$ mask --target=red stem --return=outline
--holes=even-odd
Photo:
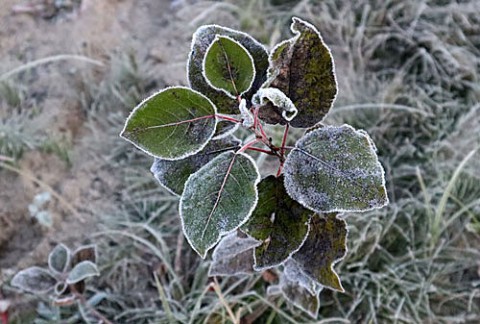
[[[261,152],[269,155],[277,155],[271,151],[270,151],[263,149],[255,147],[248,147],[249,151],[250,150]]]
[[[287,140],[289,128],[289,124],[287,123],[285,127],[283,136],[281,145],[280,152],[280,153],[283,158],[285,151],[284,153],[284,148]]]
[[[241,153],[248,149],[251,149],[252,146],[257,143],[261,141],[261,140],[257,138],[247,143],[241,148],[237,152],[237,153]]]
[[[215,118],[216,116],[216,118],[225,120],[230,121],[236,123],[242,123],[242,121],[228,116],[222,115],[214,115]]]
[[[279,167],[277,171],[276,177],[279,177],[281,174],[282,173],[285,160],[285,156],[284,155],[286,146],[285,145],[287,140],[289,128],[289,124],[287,123],[285,127],[280,150],[280,163]]]

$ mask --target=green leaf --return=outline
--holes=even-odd
[[[259,198],[259,202],[248,222],[241,228],[244,232],[256,239],[262,241],[261,245],[255,248],[255,268],[257,271],[276,266],[282,263],[291,255],[299,249],[307,235],[309,218],[313,212],[305,208],[297,202],[289,197],[283,184],[283,176],[278,178],[272,175],[261,181],[258,186]]]
[[[245,33],[231,29],[214,25],[206,25],[198,28],[193,37],[191,51],[188,62],[188,78],[190,87],[206,95],[214,103],[217,108],[219,113],[226,114],[238,114],[238,104],[237,100],[232,98],[222,91],[216,90],[210,86],[204,76],[203,69],[203,63],[207,50],[214,41],[218,35],[223,36],[227,36],[240,43],[246,49],[253,59],[256,73],[254,81],[249,92],[243,96],[249,100],[265,81],[268,65],[268,55],[264,46],[249,35]]]
[[[350,211],[362,211],[385,206],[388,202],[385,185],[384,171],[377,157],[372,141],[365,132],[354,130],[349,124],[338,127],[328,126],[311,131],[299,140],[294,148],[287,157],[284,167],[285,185],[289,195],[306,207],[319,212]]]
[[[68,285],[75,284],[88,278],[93,276],[97,276],[100,274],[97,267],[93,262],[89,261],[83,261],[74,266],[74,268],[69,272],[66,282]]]
[[[216,140],[221,139],[233,134],[238,128],[240,124],[238,123],[234,123],[230,121],[226,120],[218,119],[217,122],[216,130],[214,135],[211,140]],[[235,118],[237,116],[233,115],[229,117],[231,117]]]
[[[201,257],[205,258],[207,251],[217,243],[222,236],[236,229],[247,221],[257,203],[257,184],[260,179],[259,173],[252,158],[242,153],[224,152],[205,165],[198,171],[190,176],[185,185],[179,208],[184,232],[188,241],[192,247]]]
[[[298,308],[306,312],[313,318],[317,318],[320,305],[319,295],[322,289],[322,286],[317,286],[316,290],[313,293],[301,285],[295,280],[284,273],[282,273],[280,277],[280,281],[279,283],[280,289],[284,297],[291,303]]]
[[[277,45],[272,52],[269,59],[270,63],[267,80],[263,87],[272,87],[280,90],[288,96],[298,110],[298,115],[289,122],[291,126],[304,128],[312,126],[321,121],[329,111],[336,96],[337,90],[333,59],[329,50],[316,28],[312,25],[298,18],[293,18],[291,29],[296,36]],[[268,104],[260,110],[259,116],[266,122],[274,124],[279,123],[283,124],[287,122],[272,105]]]
[[[120,135],[147,153],[159,158],[171,160],[180,159],[197,153],[202,150],[214,134],[216,126],[216,108],[210,100],[199,92],[183,87],[171,87],[163,90],[151,96],[138,105],[131,113],[121,134]]]
[[[45,293],[53,289],[57,281],[47,270],[36,266],[22,270],[15,275],[11,281],[11,285],[20,289],[27,292],[36,293]]]
[[[184,186],[189,176],[197,171],[204,165],[220,154],[227,151],[239,149],[241,141],[232,136],[224,138],[210,141],[202,151],[194,155],[181,160],[171,161],[159,159],[155,159],[151,169],[151,171],[160,184],[173,193],[177,195],[181,195],[184,189]]]
[[[253,83],[255,75],[255,69],[253,59],[246,49],[238,42],[229,37],[216,35],[217,37],[207,50],[204,60],[203,70],[205,78],[211,87],[217,90],[223,91],[228,95],[234,99],[246,92],[250,89]]]
[[[334,213],[332,214],[316,215],[311,218],[310,229],[308,236],[301,248],[293,255],[293,259],[298,265],[302,269],[303,273],[323,286],[343,292],[344,290],[337,274],[333,269],[333,265],[341,260],[345,255],[347,250],[346,246],[347,232],[346,222],[342,219],[338,219]]]
[[[54,273],[61,274],[65,272],[70,266],[71,256],[71,252],[66,246],[62,244],[58,244],[50,253],[48,257],[48,265],[50,270]]]
[[[252,100],[253,104],[262,106],[261,110],[266,109],[261,115],[264,121],[268,121],[270,117],[275,119],[282,118],[287,122],[292,120],[297,115],[298,111],[293,103],[283,92],[278,89],[274,88],[262,88],[253,96]],[[279,120],[271,123],[276,123],[280,122]]]
[[[260,242],[248,236],[239,236],[239,233],[235,232],[229,234],[222,238],[222,239],[215,249],[212,256],[212,262],[209,271],[209,276],[229,276],[243,274],[251,274],[255,271],[253,267],[254,263],[253,248],[259,244]]]

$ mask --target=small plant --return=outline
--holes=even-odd
[[[201,26],[194,35],[188,65],[188,79],[191,87],[169,87],[154,94],[138,105],[128,118],[121,136],[155,158],[151,170],[162,186],[180,197],[179,211],[184,233],[192,248],[203,258],[216,246],[209,275],[234,275],[278,267],[281,272],[279,284],[268,288],[270,293],[279,293],[312,316],[317,317],[319,306],[319,294],[323,287],[344,291],[340,281],[332,266],[346,255],[346,222],[338,216],[341,212],[364,211],[385,206],[388,202],[383,169],[377,158],[375,145],[367,134],[348,125],[326,126],[321,123],[333,104],[337,91],[332,55],[315,27],[299,18],[294,18],[291,27],[294,37],[278,44],[269,54],[261,44],[245,33],[214,25]],[[278,171],[261,179],[256,162],[247,152],[265,153],[278,161]],[[266,124],[281,124],[284,128],[283,137],[277,141],[270,136]],[[288,145],[290,127],[307,129],[293,147]],[[232,134],[239,125],[251,133],[251,139],[243,143]]]
[[[36,294],[49,294],[55,306],[66,306],[71,305],[77,302],[81,311],[90,311],[96,318],[108,323],[102,315],[88,305],[84,294],[86,287],[85,280],[91,277],[100,275],[96,263],[97,258],[95,245],[82,246],[71,253],[69,248],[62,244],[58,244],[50,253],[48,259],[48,269],[36,266],[22,270],[15,275],[11,281],[11,285],[24,291]]]

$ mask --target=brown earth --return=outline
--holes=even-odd
[[[151,65],[150,73],[159,84],[185,84],[185,62],[192,32],[201,23],[216,21],[233,21],[229,15],[201,17],[200,13],[210,4],[182,5],[172,8],[170,1],[140,0],[83,0],[69,10],[51,10],[51,1],[35,1],[47,5],[31,13],[13,13],[12,8],[18,9],[19,0],[2,0],[0,11],[0,75],[34,60],[62,54],[83,55],[103,63],[103,67],[70,59],[46,64],[9,78],[8,82],[15,82],[17,77],[27,82],[26,101],[38,111],[27,127],[38,130],[54,138],[62,138],[70,145],[70,164],[55,154],[37,150],[26,152],[16,164],[17,172],[0,167],[0,284],[20,269],[31,265],[44,263],[49,250],[60,241],[74,247],[89,239],[90,235],[98,229],[99,210],[113,203],[115,194],[122,186],[122,180],[115,170],[109,169],[104,157],[110,143],[99,140],[105,130],[97,130],[95,135],[86,124],[86,115],[79,102],[76,90],[71,88],[82,71],[90,71],[100,80],[109,68],[111,53],[133,52],[138,59]],[[46,207],[53,219],[53,226],[49,228],[41,225],[31,217],[28,208],[35,196],[46,191],[51,191],[55,195]],[[0,118],[9,118],[8,112],[0,97]]]

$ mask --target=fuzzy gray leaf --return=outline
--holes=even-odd
[[[215,249],[212,256],[212,263],[209,270],[209,276],[226,276],[242,274],[250,274],[254,272],[253,266],[254,262],[253,252],[253,248],[259,244],[260,242],[248,236],[243,237],[239,236],[237,232],[234,232],[224,237],[219,243]]]
[[[53,289],[56,283],[56,279],[45,269],[35,266],[23,270],[17,273],[13,278],[11,282],[11,285],[25,291],[33,293],[45,293]]]
[[[313,293],[301,285],[298,284],[298,282],[293,280],[289,277],[284,274],[280,275],[280,284],[279,282],[280,289],[284,297],[295,306],[306,312],[313,318],[317,318],[320,305],[319,295],[322,288],[317,288],[317,290]]]
[[[74,284],[86,279],[90,277],[97,276],[100,274],[97,267],[93,262],[89,261],[83,261],[74,266],[74,267],[70,272],[68,275],[67,280],[66,279],[67,284]]]
[[[58,244],[50,253],[48,259],[48,265],[50,270],[55,273],[60,274],[65,272],[69,268],[71,260],[71,252],[66,246],[62,244]]]
[[[285,180],[285,186],[289,195],[306,207],[318,212],[353,211],[362,211],[385,206],[388,202],[385,185],[384,170],[378,159],[370,138],[365,132],[354,130],[349,124],[338,127],[328,126],[314,130],[308,133],[297,142],[295,147],[287,157],[284,168]]]

